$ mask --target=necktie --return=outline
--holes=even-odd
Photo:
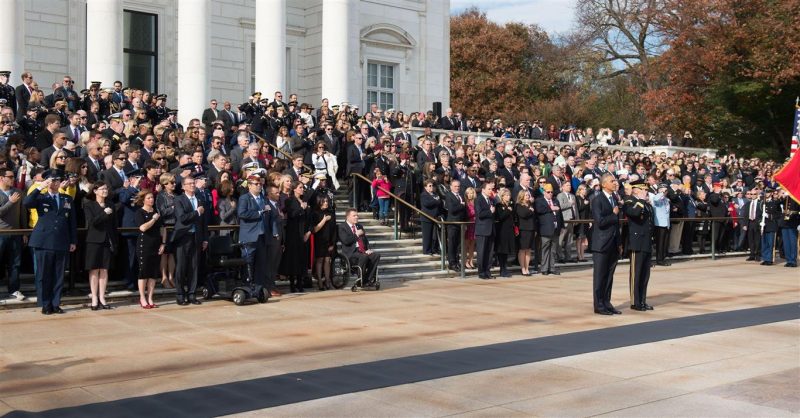
[[[54,196],[53,194],[54,201],[55,199],[57,209],[60,209],[60,201],[59,196],[60,195],[56,194]]]
[[[612,195],[608,197],[609,201],[609,202],[612,207],[612,210],[615,205],[616,207],[615,201],[614,203],[613,195]]]
[[[73,130],[75,142],[77,142],[79,138],[79,132],[77,127]]]
[[[753,200],[752,202],[751,200],[750,210],[750,214],[749,219],[751,220],[755,220],[757,204],[757,200]]]
[[[357,247],[359,252],[363,253],[365,252],[364,245],[362,238],[362,237],[357,235],[355,224],[351,226],[352,231],[357,238]]]
[[[123,170],[119,170],[119,174],[121,178],[123,181],[123,183],[126,179],[126,178],[125,174]]]
[[[93,159],[92,161],[97,169],[99,172],[100,170],[100,166],[98,161]]]

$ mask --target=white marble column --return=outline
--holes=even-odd
[[[284,97],[288,97],[288,92],[284,91],[286,84],[286,33],[287,11],[286,0],[256,0],[255,37],[255,85],[257,90],[262,92],[264,98],[272,99],[274,91],[279,90],[284,93]],[[247,92],[248,95],[253,92]]]
[[[210,82],[209,71],[210,63],[209,40],[208,28],[210,24],[210,7],[209,0],[178,0],[178,40],[177,105],[179,122],[186,126],[191,118],[201,118],[203,110],[209,106]]]
[[[114,81],[119,80],[124,82],[123,77],[123,13],[122,0],[87,0],[87,13],[86,34],[87,46],[86,87],[93,81],[101,81],[104,87],[111,87]],[[110,31],[109,28],[117,28]]]
[[[342,102],[357,102],[359,98],[350,96],[351,90],[350,72],[359,67],[358,58],[354,53],[356,46],[352,34],[355,23],[354,12],[351,8],[349,0],[323,0],[322,23],[322,60],[321,64],[322,76],[321,85],[322,97],[328,98],[331,104],[338,104]]]
[[[11,77],[7,83],[14,86],[21,83],[20,74],[25,71],[24,48],[25,24],[24,13],[25,9],[24,0],[7,0],[3,2],[3,9],[0,13],[0,27],[7,28],[0,38],[0,71],[12,71]]]

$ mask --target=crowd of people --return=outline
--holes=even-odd
[[[114,83],[112,88],[95,81],[79,93],[68,75],[46,96],[30,73],[23,73],[20,86],[9,86],[10,73],[0,71],[0,229],[34,229],[29,234],[0,234],[0,250],[11,296],[23,300],[18,275],[28,262],[35,275],[38,302],[44,314],[59,313],[64,270],[83,271],[90,282],[92,309],[110,309],[105,297],[109,277],[122,278],[130,290],[138,289],[143,309],[157,308],[153,295],[156,286],[175,287],[178,304],[201,304],[195,295],[198,282],[203,283],[206,254],[211,237],[231,234],[240,245],[248,279],[263,285],[274,296],[281,295],[274,281],[286,278],[291,292],[303,292],[313,274],[320,290],[331,288],[331,260],[339,243],[350,261],[363,267],[366,283],[374,281],[380,257],[371,251],[357,212],[368,211],[386,225],[394,207],[403,231],[421,230],[423,253],[434,255],[446,247],[450,269],[476,268],[481,278],[492,278],[491,269],[496,262],[502,278],[510,275],[509,263],[519,264],[523,274],[559,274],[556,263],[583,261],[592,244],[592,199],[600,193],[604,175],[615,183],[614,199],[620,204],[631,197],[631,185],[646,181],[648,203],[654,210],[655,263],[668,266],[670,255],[709,251],[712,241],[718,252],[750,250],[751,259],[773,264],[773,247],[784,254],[787,267],[796,267],[798,208],[772,180],[776,162],[733,156],[711,158],[693,154],[611,150],[604,145],[691,145],[691,134],[686,131],[681,141],[612,129],[543,128],[538,121],[504,126],[503,120],[477,121],[448,109],[439,117],[430,112],[405,113],[372,105],[361,115],[357,105],[331,104],[324,98],[318,108],[276,91],[270,100],[257,91],[242,105],[212,100],[202,115],[182,127],[164,96]],[[335,190],[346,187],[353,198],[344,220],[336,219]],[[460,225],[446,225],[446,246],[439,242],[440,222],[468,222],[464,244],[466,259],[460,260]],[[495,138],[479,141],[478,132],[492,132]],[[419,212],[395,201],[395,196],[417,208]],[[544,145],[536,139],[558,141],[558,145]]]

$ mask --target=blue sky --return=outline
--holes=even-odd
[[[500,23],[505,23],[511,21],[519,21],[525,23],[536,23],[550,34],[566,32],[573,26],[575,0],[497,0],[493,1],[487,0],[450,0],[451,13],[458,13],[471,6],[476,6],[486,13],[490,20]]]

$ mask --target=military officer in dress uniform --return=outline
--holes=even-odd
[[[14,87],[8,84],[11,72],[9,71],[0,71],[0,99],[5,99],[7,106],[11,107],[16,118],[17,111],[16,104],[16,98],[15,91]]]
[[[24,199],[24,206],[28,209],[37,211],[38,219],[27,244],[32,248],[34,253],[35,277],[38,305],[42,307],[41,314],[48,315],[55,313],[64,314],[60,302],[68,253],[76,250],[76,221],[72,198],[68,194],[59,193],[59,188],[66,188],[69,182],[62,170],[49,170],[44,173],[45,180]]]
[[[797,257],[798,225],[800,225],[800,205],[789,196],[788,192],[784,190],[784,195],[781,200],[782,214],[782,218],[779,222],[783,246],[784,257],[786,261],[783,267],[797,267]]]
[[[163,120],[168,118],[169,114],[169,110],[166,106],[167,95],[163,94],[155,96],[156,104],[157,105],[148,110],[148,117],[153,125],[157,125]]]
[[[651,310],[654,308],[646,303],[647,288],[650,276],[652,249],[652,243],[653,209],[650,205],[648,197],[648,184],[642,179],[631,182],[633,197],[625,200],[623,210],[628,219],[628,238],[627,247],[630,251],[630,279],[631,309],[639,311]]]
[[[778,220],[782,218],[780,203],[774,196],[775,189],[767,188],[765,191],[765,197],[764,210],[761,223],[762,230],[761,239],[761,256],[762,260],[761,265],[773,265],[775,248],[775,239],[778,228]]]

